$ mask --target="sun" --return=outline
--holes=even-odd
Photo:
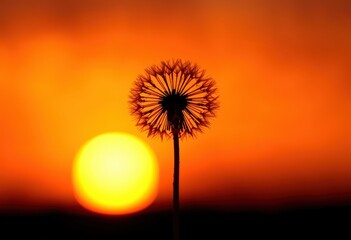
[[[106,214],[114,214],[118,215],[131,213],[139,211],[150,205],[156,197],[158,184],[158,165],[153,151],[143,141],[132,135],[124,133],[106,133],[95,137],[83,145],[77,155],[73,165],[73,184],[75,196],[78,202],[84,207],[94,212]]]

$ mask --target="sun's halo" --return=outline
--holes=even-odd
[[[106,214],[114,214],[118,215],[131,213],[139,211],[150,205],[156,197],[158,182],[158,165],[154,154],[150,147],[141,140],[132,135],[124,133],[107,133],[97,136],[85,143],[79,151],[73,165],[73,184],[75,196],[78,202],[84,207],[94,212]]]

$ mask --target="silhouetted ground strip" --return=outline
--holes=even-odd
[[[321,239],[351,239],[351,206],[336,206],[338,207],[310,208],[269,212],[247,211],[234,211],[230,212],[206,210],[207,209],[187,210],[181,213],[181,240],[204,239]],[[1,214],[1,232],[0,239],[70,239],[74,237],[81,239],[172,239],[172,212],[160,212],[118,217],[109,217],[90,214],[68,214],[54,211],[40,214]]]

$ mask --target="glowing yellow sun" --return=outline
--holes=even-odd
[[[82,146],[78,154],[73,165],[73,182],[76,199],[82,206],[95,212],[107,214],[125,214],[138,211],[146,207],[151,204],[155,197],[157,192],[158,172],[158,166],[155,156],[150,148],[143,142],[134,136],[123,133],[107,133],[98,136],[92,139]]]

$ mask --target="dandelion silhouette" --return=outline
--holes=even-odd
[[[136,117],[138,126],[144,131],[148,131],[148,136],[157,136],[170,138],[173,137],[174,143],[174,168],[173,191],[173,223],[174,239],[179,239],[179,138],[183,138],[187,136],[195,136],[197,132],[202,132],[204,127],[209,127],[209,118],[215,117],[215,111],[219,108],[218,99],[216,92],[215,81],[211,78],[205,76],[205,70],[200,69],[197,65],[190,62],[178,59],[171,61],[163,61],[158,65],[154,65],[145,70],[145,74],[138,76],[130,93],[131,114]]]

